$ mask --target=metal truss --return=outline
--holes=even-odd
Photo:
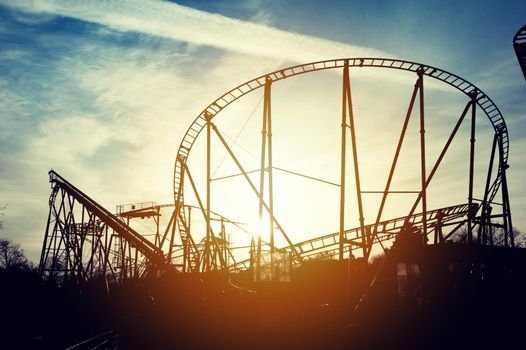
[[[178,149],[174,170],[174,195],[175,203],[184,202],[183,183],[183,175],[182,166],[186,161],[195,141],[207,123],[207,118],[213,119],[216,115],[229,105],[241,97],[264,86],[268,80],[274,82],[298,75],[318,71],[342,68],[347,64],[353,68],[382,68],[415,72],[421,69],[423,75],[433,78],[454,87],[468,96],[474,91],[478,92],[476,103],[484,112],[495,130],[496,134],[500,134],[499,141],[502,145],[503,152],[502,160],[506,165],[508,157],[508,131],[503,117],[499,109],[489,97],[473,84],[457,75],[435,67],[419,63],[401,60],[382,58],[349,58],[347,59],[335,59],[308,63],[281,69],[248,81],[230,90],[211,103],[200,113],[187,130]]]
[[[420,149],[421,187],[418,192],[418,197],[405,219],[410,221],[419,205],[422,211],[420,227],[426,242],[430,233],[436,234],[433,221],[427,222],[429,213],[439,213],[427,209],[427,188],[464,119],[469,115],[470,122],[469,181],[467,210],[467,240],[469,244],[493,244],[492,236],[495,227],[503,228],[505,235],[505,245],[514,246],[512,226],[506,175],[509,147],[508,129],[499,109],[488,96],[472,83],[450,72],[424,64],[402,60],[382,58],[346,58],[314,62],[281,69],[261,76],[244,83],[225,93],[206,107],[189,127],[179,147],[174,168],[174,206],[182,211],[184,207],[184,180],[189,177],[204,218],[209,220],[210,204],[210,138],[213,133],[217,136],[260,201],[260,218],[264,209],[270,218],[272,231],[276,226],[288,244],[285,248],[274,247],[274,232],[270,232],[270,249],[289,250],[295,262],[301,262],[306,255],[301,245],[293,244],[274,215],[272,208],[272,188],[266,201],[264,197],[263,176],[269,176],[269,185],[272,185],[271,162],[272,157],[271,124],[271,85],[277,82],[298,75],[319,71],[338,69],[343,69],[342,118],[342,137],[340,193],[340,230],[338,238],[330,236],[338,242],[338,255],[341,260],[347,251],[361,248],[363,257],[368,258],[373,244],[381,242],[385,234],[381,229],[383,208],[387,197],[391,192],[390,185],[409,119],[417,99],[420,128]],[[391,168],[384,191],[377,191],[383,195],[375,224],[364,224],[361,195],[367,192],[361,190],[352,104],[352,97],[349,73],[351,69],[363,69],[367,68],[400,70],[415,73],[417,78]],[[259,191],[251,181],[242,165],[223,138],[213,120],[222,110],[243,96],[260,88],[264,89],[264,101],[262,150]],[[468,97],[467,103],[431,171],[426,171],[424,79],[433,78],[457,89]],[[473,196],[474,180],[476,113],[479,108],[484,113],[494,130],[494,141],[484,190],[484,197],[479,205]],[[347,131],[350,129],[359,221],[359,238],[351,240],[347,238],[344,219],[346,148]],[[199,198],[197,189],[191,177],[187,162],[193,144],[203,130],[206,130],[207,144],[207,171],[206,206]],[[208,225],[206,244],[210,247],[214,247],[213,236]],[[494,205],[502,205],[501,214],[493,211]],[[211,254],[209,247],[204,253],[204,260]],[[500,192],[502,203],[494,202]],[[260,242],[257,243],[257,252],[261,251]],[[204,264],[204,270],[209,269],[210,264]],[[493,174],[494,163],[498,171]],[[175,220],[184,218],[179,214]],[[215,267],[224,267],[222,262]]]
[[[164,257],[162,250],[156,246],[74,186],[53,170],[49,174],[52,191],[49,201],[49,212],[45,235],[39,267],[41,276],[46,279],[54,279],[62,282],[69,281],[81,285],[90,279],[101,278],[115,283],[126,279],[139,277],[149,274],[157,274],[171,267]]]
[[[393,219],[383,221],[377,224],[370,224],[363,227],[366,233],[366,242],[372,244],[386,242],[393,240],[400,231],[400,229],[409,223],[415,228],[421,230],[425,219],[426,224],[428,228],[428,233],[433,235],[432,242],[429,243],[438,244],[444,242],[466,222],[466,217],[469,212],[469,204],[461,204],[429,211],[428,210],[425,216],[421,213],[414,214],[409,217],[405,216]],[[294,244],[295,248],[299,251],[304,260],[321,259],[326,259],[338,256],[340,251],[340,232],[324,235]],[[348,255],[351,251],[363,249],[362,236],[361,237],[362,226],[349,229],[344,231],[344,253]],[[244,260],[230,266],[230,271],[238,271],[245,270],[249,265],[249,260]],[[377,234],[373,235],[375,225],[377,228]],[[443,230],[446,228],[451,228],[447,233]],[[474,204],[473,210],[476,210],[477,204]],[[283,249],[287,251],[288,247]]]
[[[207,246],[204,242],[195,242],[190,234],[190,210],[200,210],[200,207],[186,205],[183,211],[175,210],[174,204],[157,205],[152,202],[117,206],[116,215],[112,214],[57,173],[50,170],[49,175],[52,189],[49,201],[49,213],[40,262],[40,274],[45,279],[52,279],[62,283],[73,283],[81,285],[90,280],[100,278],[112,283],[119,283],[125,279],[156,275],[168,270],[182,272],[197,272],[202,270],[202,258]],[[230,250],[226,230],[227,224],[243,229],[239,224],[211,211],[210,221],[221,221],[221,229],[216,240],[219,244],[213,248],[211,261],[215,269],[221,269],[230,264],[235,264],[235,260]],[[155,238],[151,241],[131,227],[129,223],[138,218],[153,218],[156,229]],[[170,219],[166,227],[161,227],[159,218],[164,207],[171,211]],[[221,259],[225,261],[224,266],[215,266]],[[179,220],[174,220],[177,215]]]
[[[117,216],[129,225],[134,219],[139,218],[143,219],[148,218],[153,219],[156,231],[155,236],[155,244],[165,252],[165,259],[171,262],[178,272],[197,272],[201,271],[203,263],[203,257],[207,249],[206,241],[196,242],[190,233],[191,229],[191,211],[201,211],[200,206],[185,205],[183,210],[176,210],[175,204],[164,204],[158,205],[151,202],[122,205],[117,206]],[[228,227],[235,227],[240,230],[246,231],[238,222],[234,222],[214,211],[210,211],[210,221],[220,222],[220,230],[215,238],[217,242],[217,246],[212,246],[211,262],[214,266],[214,269],[219,269],[220,265],[220,254],[226,266],[237,263],[230,249],[231,244],[228,239],[227,234]],[[167,224],[163,228],[160,222],[159,218],[163,209],[170,211],[170,218]],[[178,216],[178,220],[174,219]]]
[[[41,274],[47,278],[69,279],[81,284],[90,279],[100,277],[117,281],[129,278],[161,273],[167,269],[183,272],[198,272],[215,270],[238,271],[252,266],[254,256],[259,260],[264,244],[271,252],[289,253],[294,263],[301,263],[304,259],[323,258],[337,255],[340,260],[355,250],[359,250],[363,258],[368,259],[373,247],[392,240],[405,224],[410,224],[421,230],[424,244],[440,244],[463,224],[467,226],[467,244],[493,244],[493,235],[495,228],[503,229],[505,246],[514,246],[506,173],[509,150],[507,127],[498,108],[489,97],[474,85],[454,74],[423,64],[399,60],[379,58],[349,58],[315,62],[282,69],[251,80],[227,92],[204,109],[190,126],[179,147],[174,170],[174,203],[166,205],[146,204],[139,207],[118,206],[117,215],[113,215],[54,171],[49,172],[52,192],[49,202],[50,207],[40,264]],[[273,205],[272,166],[272,122],[271,89],[275,82],[297,75],[331,69],[343,69],[342,101],[341,178],[339,184],[332,184],[340,187],[340,231],[298,243],[292,242],[274,214]],[[393,69],[416,73],[416,80],[384,190],[373,192],[383,195],[375,222],[365,224],[361,196],[370,192],[361,189],[352,103],[350,70],[365,68]],[[210,203],[210,151],[212,134],[218,139],[236,165],[259,202],[259,216],[268,215],[270,222],[270,242],[263,242],[260,237],[250,247],[251,260],[235,259],[228,241],[226,225],[237,224],[212,211]],[[264,91],[260,178],[259,187],[254,183],[243,166],[225,140],[213,120],[218,113],[239,98],[262,87]],[[470,135],[468,203],[439,209],[427,210],[427,189],[461,124],[466,118],[470,119]],[[436,79],[456,88],[468,97],[468,101],[440,154],[429,171],[426,166],[424,83],[424,77]],[[420,130],[420,186],[416,200],[406,216],[390,220],[382,218],[384,204],[389,194],[399,192],[391,190],[390,186],[413,107],[418,110]],[[495,131],[482,201],[473,198],[476,111],[483,110]],[[359,227],[346,230],[344,210],[345,193],[346,145],[348,131],[350,136],[359,222]],[[196,139],[204,129],[206,134],[207,162],[205,195],[200,194],[187,162],[190,151]],[[152,242],[130,227],[130,219],[152,217],[156,226],[155,237]],[[205,219],[206,229],[204,240],[196,241],[192,234],[190,210],[196,210]],[[185,180],[197,201],[198,206],[190,206],[184,203]],[[168,208],[172,211],[168,224],[161,229],[159,220],[161,208]],[[288,242],[284,247],[276,247],[274,243],[274,229]],[[214,220],[222,222],[219,231],[215,232],[211,224]],[[495,203],[497,194],[501,195],[502,203]],[[492,209],[499,204],[502,210],[498,213]],[[454,228],[444,235],[443,227]],[[269,188],[265,189],[265,175]]]

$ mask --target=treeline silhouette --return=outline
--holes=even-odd
[[[517,248],[473,246],[453,242],[432,246],[424,246],[417,232],[400,236],[392,248],[366,263],[360,258],[339,262],[332,259],[309,261],[292,270],[291,283],[254,283],[251,271],[233,275],[223,273],[189,274],[168,273],[156,278],[133,279],[110,285],[103,279],[94,279],[80,286],[71,281],[42,280],[37,271],[22,255],[18,264],[0,265],[0,297],[3,305],[0,326],[1,349],[64,349],[98,335],[111,334],[113,344],[120,349],[159,349],[170,348],[193,349],[286,349],[307,348],[400,349],[510,348],[522,343],[520,318],[526,310],[522,297],[526,289],[526,250]]]

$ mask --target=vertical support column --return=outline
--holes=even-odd
[[[351,142],[353,154],[353,164],[354,170],[357,201],[361,238],[362,249],[363,257],[368,257],[368,246],[367,237],[370,237],[366,233],[364,224],[364,220],[361,189],[359,168],[358,155],[356,140],[356,132],[354,120],[354,116],[352,102],[352,96],[351,91],[350,78],[348,72],[344,78],[346,82],[346,97],[348,106],[349,118],[349,126],[351,134]]]
[[[104,230],[105,241],[104,246],[104,258],[102,276],[103,274],[106,286],[107,293],[108,292],[109,294],[109,288],[107,279],[107,275],[108,267],[111,269],[109,258],[110,251],[113,237],[108,234],[108,226],[105,226],[103,230]],[[110,237],[108,241],[108,239],[109,235]]]
[[[174,207],[174,211],[172,212],[172,216],[169,224],[169,228],[171,226],[171,231],[169,243],[168,256],[170,260],[172,257],[174,242],[175,233],[178,213],[177,212],[179,207],[179,203]],[[183,247],[183,252],[186,252],[186,244],[184,240],[182,241]],[[162,243],[160,243],[158,248],[162,248]],[[185,259],[185,255],[183,255],[183,260]]]
[[[274,227],[273,220],[274,216],[273,195],[273,173],[272,138],[272,131],[271,92],[271,88],[272,80],[267,77],[266,81],[265,90],[265,94],[267,118],[267,124],[268,128],[267,133],[268,159],[268,167],[269,189],[269,207],[270,223],[269,227],[270,241],[270,250],[272,254],[274,251]]]
[[[160,233],[160,206],[157,206],[156,209],[156,216],[154,217],[156,225],[156,246],[160,248],[161,248],[161,243],[160,245],[161,240]]]
[[[255,242],[253,237],[252,237],[250,245],[250,252],[249,250],[250,258],[249,269],[252,271],[254,271],[254,262]]]
[[[138,261],[138,256],[139,252],[138,249],[135,248],[134,250],[133,267],[133,277],[135,278],[139,276]]]
[[[502,209],[504,232],[505,246],[509,246],[513,247],[515,246],[514,242],[512,221],[507,182],[506,171],[509,166],[503,162],[503,155],[502,132],[500,129],[499,134],[499,154],[501,167],[500,170],[501,181],[502,203]]]
[[[64,223],[62,237],[63,235],[63,239],[65,251],[65,275],[66,279],[70,278],[72,274],[71,258],[70,235],[70,217],[67,213],[65,208],[63,206]],[[71,199],[67,193],[63,190],[64,195],[63,196],[64,200],[67,200],[68,206],[68,211],[70,214],[72,210]]]
[[[423,237],[422,237],[424,245],[427,240],[427,207],[426,184],[426,174],[425,141],[425,126],[424,103],[424,85],[423,78],[424,72],[422,66],[417,70],[419,87],[420,117],[420,138],[421,160],[421,188],[422,210],[422,220],[423,226],[422,231]]]
[[[180,226],[179,229],[180,234],[183,251],[183,263],[182,272],[190,272],[190,266],[189,249],[188,240],[185,234],[182,232]],[[172,213],[172,217],[168,225],[167,229],[171,229],[175,235],[175,231],[177,222],[176,219],[179,214],[176,212],[177,206]],[[172,254],[170,254],[168,258],[172,259]],[[170,242],[170,245],[173,246],[173,242]],[[183,225],[186,223],[180,223]],[[169,225],[173,225],[173,229],[171,226]]]
[[[222,252],[223,256],[223,260],[226,262],[226,266],[228,266],[228,248],[229,250],[228,242],[226,236],[226,232],[224,223],[224,219],[225,218],[221,217],[221,236],[222,240],[221,244],[223,249]]]
[[[488,198],[490,187],[495,156],[497,141],[498,143],[498,136],[499,135],[495,134],[493,140],[491,153],[488,168],[483,200],[481,206],[482,204],[481,217],[481,224],[479,225],[479,229],[482,233],[482,235],[479,231],[478,243],[485,245],[488,241],[488,235],[491,234],[491,212],[492,208],[490,203],[488,203]]]
[[[268,161],[269,201],[269,224],[270,248],[271,270],[272,279],[274,279],[274,244],[275,246],[274,237],[274,222],[273,189],[273,169],[272,136],[272,122],[271,99],[271,88],[272,80],[268,77],[266,78],[265,93],[267,125],[268,128],[267,133]]]
[[[42,279],[48,276],[45,276],[46,270],[46,266],[48,253],[48,249],[47,245],[48,241],[50,225],[52,218],[52,212],[55,204],[54,197],[55,193],[55,189],[53,188],[49,203],[49,207],[50,207],[48,215],[48,221],[47,219],[45,234],[43,242],[42,249],[39,266],[39,274]]]
[[[205,253],[204,251],[205,259],[205,271],[209,271],[210,267],[210,248],[211,238],[210,207],[211,195],[210,191],[211,177],[211,129],[210,122],[211,124],[210,115],[206,112],[205,119],[206,117],[207,139],[207,159],[206,182],[206,230]]]
[[[199,258],[194,255],[198,254],[197,247],[193,252],[192,250],[194,247],[190,244],[192,243],[191,238],[191,228],[192,208],[188,206],[188,216],[184,217],[187,218],[186,222],[183,221],[181,222],[186,232],[185,239],[186,255],[186,259],[189,272],[193,272],[197,268],[198,270],[199,264]],[[191,258],[193,253],[194,259]],[[175,220],[174,223],[175,226]],[[184,206],[183,209],[184,211]]]
[[[267,125],[268,93],[267,89],[268,83],[267,79],[264,89],[263,117],[262,131],[261,152],[260,174],[259,201],[259,228],[257,244],[256,259],[256,281],[260,281],[261,273],[261,251],[263,228],[263,218],[264,198],[265,176],[266,159],[267,147]]]
[[[502,191],[504,216],[505,236],[505,245],[513,247],[515,246],[514,241],[514,236],[512,223],[511,212],[509,201],[507,182],[505,171],[503,171],[502,177]]]
[[[473,244],[473,234],[472,229],[474,218],[475,213],[473,209],[473,193],[474,171],[475,142],[476,120],[476,106],[477,91],[473,90],[470,94],[471,100],[471,109],[472,113],[471,120],[470,143],[469,173],[468,202],[469,206],[468,219],[468,244]]]
[[[349,64],[348,60],[345,60],[343,75],[342,102],[341,136],[341,162],[340,167],[341,171],[340,184],[340,211],[339,244],[339,260],[343,262],[344,256],[344,240],[345,236],[344,232],[345,228],[345,193],[346,161],[346,129],[347,125],[346,114],[347,114],[346,109],[347,105],[346,100],[346,92],[348,84],[346,84],[348,77]]]
[[[125,243],[121,236],[120,238],[119,236],[119,254],[121,258],[119,262],[120,266],[119,266],[121,273],[121,277],[120,275],[121,281],[127,280],[126,279],[126,254]]]

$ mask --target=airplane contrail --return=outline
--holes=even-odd
[[[282,30],[265,25],[231,18],[218,14],[198,10],[167,1],[113,0],[101,1],[21,0],[4,0],[3,2],[15,9],[35,13],[42,13],[73,18],[106,26],[118,31],[142,33],[180,41],[209,46],[251,55],[279,58],[294,61],[304,62],[332,57],[364,57],[373,56],[380,57],[393,56],[385,52],[367,47],[353,45]]]

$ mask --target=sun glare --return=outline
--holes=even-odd
[[[244,96],[230,105],[213,118],[210,134],[210,169],[211,177],[210,208],[234,221],[243,222],[255,241],[261,238],[265,250],[270,242],[270,210],[273,210],[274,243],[275,247],[287,247],[293,242],[302,242],[321,235],[339,232],[343,207],[343,229],[348,230],[380,221],[406,216],[412,209],[422,185],[419,110],[410,106],[410,99],[416,77],[403,72],[365,71],[349,69],[351,101],[346,110],[345,178],[341,178],[342,136],[342,76],[333,72],[318,72],[274,82],[268,92],[262,88]],[[456,117],[450,110],[461,110],[464,101],[457,92],[430,82],[426,94],[426,120],[425,130],[427,162],[425,172],[429,174],[446,140]],[[468,127],[464,126],[443,161],[448,167],[447,173],[438,168],[433,181],[441,186],[428,185],[427,209],[436,209],[456,203],[465,203],[467,194],[457,190],[458,182],[452,174],[466,172],[466,151]],[[192,153],[187,162],[197,185],[197,192],[186,183],[184,200],[206,199],[207,147],[206,127],[193,145]],[[409,117],[389,187],[390,193],[382,204],[382,199],[407,113]],[[230,243],[239,245],[247,239],[232,235]],[[438,108],[446,97],[450,102],[450,109],[444,110]],[[349,115],[353,116],[355,144],[353,144]],[[342,182],[345,181],[344,204],[340,206]],[[489,129],[481,125],[479,133]],[[421,211],[421,199],[415,213]]]

